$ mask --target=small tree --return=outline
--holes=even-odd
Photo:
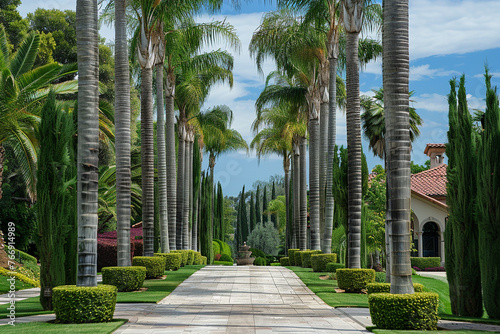
[[[256,227],[249,236],[247,244],[254,248],[257,248],[261,250],[265,253],[271,255],[277,255],[280,242],[278,230],[273,227],[275,226],[271,223],[259,224]]]

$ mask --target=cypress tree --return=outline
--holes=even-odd
[[[211,201],[212,191],[212,187],[210,177],[207,175],[203,175],[202,186],[202,193],[201,191],[202,199],[201,203],[200,224],[200,251],[202,255],[207,257],[207,264],[213,264],[213,245],[212,243],[213,239],[212,235],[211,216],[212,208],[211,210],[212,199]]]
[[[266,187],[265,185],[263,191],[263,195],[262,216],[262,222],[263,224],[267,223],[269,219],[268,218],[268,214],[264,212],[268,211],[267,210],[267,194]]]
[[[491,78],[487,69],[485,74],[487,91],[486,96],[486,111],[484,117],[484,130],[481,135],[478,153],[477,186],[477,218],[479,226],[479,259],[484,300],[484,305],[489,317],[495,319],[500,319],[500,262],[497,257],[500,252],[500,168],[500,114],[498,97],[496,90],[491,87]]]
[[[275,183],[273,180],[272,187],[271,200],[275,200],[276,198],[276,194]],[[276,229],[278,229],[277,222],[277,218],[275,214],[271,214],[271,221]]]
[[[217,206],[218,222],[219,226],[218,229],[219,233],[217,237],[218,240],[224,241],[225,236],[224,223],[223,216],[224,218],[224,212],[223,203],[224,199],[222,189],[220,182],[218,182],[217,193],[218,191],[217,202]]]
[[[481,290],[481,276],[476,264],[479,262],[478,247],[478,228],[474,213],[474,205],[476,198],[476,149],[472,132],[472,119],[467,106],[465,83],[465,76],[461,76],[458,94],[458,109],[455,96],[456,80],[450,80],[451,91],[449,98],[449,120],[448,143],[446,150],[448,156],[447,179],[447,204],[449,208],[449,216],[445,233],[452,232],[447,238],[446,251],[446,260],[451,259],[450,270],[446,272],[450,279],[450,296],[453,314],[472,317],[481,317],[483,313]]]
[[[237,214],[236,227],[236,234],[235,238],[236,244],[236,251],[238,251],[240,246],[241,246],[241,238],[242,240],[241,233],[241,192],[238,196]]]
[[[192,249],[198,252],[198,241],[199,225],[198,206],[200,194],[201,168],[201,156],[198,143],[198,137],[196,137],[194,141],[193,148],[193,204],[192,227]]]
[[[65,256],[66,248],[71,245],[66,243],[69,236],[74,230],[74,199],[71,194],[70,188],[75,186],[71,166],[71,156],[70,152],[73,132],[72,118],[56,104],[55,93],[51,91],[42,110],[42,118],[39,130],[37,134],[40,144],[39,158],[37,164],[37,193],[38,235],[37,244],[41,262],[40,279],[41,287],[40,302],[45,311],[53,309],[51,296],[46,296],[43,290],[66,284],[65,269],[65,262],[74,260]]]
[[[256,219],[255,226],[262,222],[261,221],[262,213],[260,209],[260,188],[258,185],[257,188],[255,202],[255,213]]]
[[[256,212],[254,202],[254,195],[252,191],[250,199],[250,223],[249,227],[250,229],[250,233],[253,231],[256,225]]]
[[[245,186],[243,186],[240,202],[241,206],[241,235],[242,239],[241,240],[241,244],[242,244],[247,241],[249,232],[248,229],[247,214],[245,198]]]
[[[213,231],[213,238],[215,239],[219,239],[220,232],[219,229],[220,225],[219,221],[218,206],[218,195],[219,195],[217,191],[218,190],[215,186],[213,192],[214,199],[213,204],[214,202],[213,213],[213,227],[212,225]]]

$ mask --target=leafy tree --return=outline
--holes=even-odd
[[[430,160],[426,160],[423,165],[419,165],[415,163],[412,161],[410,162],[410,166],[411,174],[415,174],[430,169]]]
[[[255,226],[260,223],[261,223],[262,213],[260,209],[260,187],[258,184],[256,192],[255,204],[255,208],[256,224]]]
[[[279,234],[277,229],[275,229],[272,223],[269,222],[265,224],[258,224],[257,226],[248,237],[248,241],[247,244],[254,248],[260,249],[265,253],[269,255],[277,255],[280,242]]]
[[[481,317],[483,313],[481,290],[481,275],[477,267],[479,259],[478,230],[477,221],[474,215],[476,175],[476,148],[474,135],[472,131],[472,119],[468,109],[465,85],[465,75],[460,78],[458,93],[458,107],[456,90],[457,84],[455,79],[450,81],[449,110],[449,120],[448,143],[446,149],[448,158],[447,177],[447,191],[448,219],[446,231],[446,247],[447,275],[449,283],[451,305],[453,314],[462,316]]]
[[[256,220],[255,207],[254,194],[255,193],[251,192],[250,203],[250,208],[249,206],[250,214],[249,227],[250,233],[252,232],[256,225]]]
[[[269,216],[267,212],[267,193],[265,185],[263,191],[263,195],[262,216],[262,220],[263,224],[267,223],[268,221],[268,216]]]
[[[212,264],[214,259],[213,258],[213,246],[212,242],[213,240],[211,222],[211,209],[212,199],[211,199],[213,192],[212,193],[211,181],[209,176],[204,174],[202,177],[202,186],[200,195],[202,196],[201,200],[200,217],[199,223],[200,237],[200,251],[202,255],[207,257],[207,264]]]
[[[4,28],[8,39],[10,43],[8,45],[10,50],[17,49],[21,42],[23,41],[28,29],[28,21],[22,18],[17,9],[17,7],[21,4],[21,0],[0,0],[0,23]]]

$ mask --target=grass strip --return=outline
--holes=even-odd
[[[112,321],[103,323],[68,324],[59,324],[52,322],[39,322],[19,323],[14,326],[8,325],[0,326],[0,331],[4,334],[14,334],[23,332],[28,333],[46,334],[51,333],[64,333],[62,334],[71,333],[82,333],[105,334],[111,333],[128,321],[125,319],[113,319]]]
[[[0,275],[0,294],[5,294],[9,292],[10,290],[10,281],[6,280],[9,278],[6,276]],[[15,289],[16,291],[21,290],[32,288],[32,286],[28,284],[16,279],[15,282]]]

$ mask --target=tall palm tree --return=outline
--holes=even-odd
[[[117,262],[118,266],[131,266],[130,235],[131,197],[131,159],[130,155],[131,149],[130,108],[130,90],[129,67],[126,10],[126,0],[115,0],[115,102],[116,172],[117,239]]]
[[[391,293],[404,294],[414,292],[412,283],[410,259],[410,153],[409,104],[409,64],[408,1],[384,0],[383,59],[383,76],[384,96],[386,115],[386,141],[388,166],[387,177],[389,191],[388,222],[391,234]]]
[[[77,286],[97,286],[97,232],[98,218],[97,213],[98,203],[98,151],[99,147],[98,80],[98,11],[97,0],[77,0],[76,17],[77,54],[78,62],[78,134],[77,177],[78,253],[78,265]]]
[[[359,81],[359,63],[358,54],[359,34],[361,30],[363,19],[363,0],[347,0],[343,2],[343,24],[347,34],[346,43],[346,71],[347,103],[346,107],[347,123],[348,167],[348,183],[349,187],[348,194],[348,224],[349,228],[348,239],[348,268],[360,268],[361,232],[362,179],[361,174],[361,156],[362,152],[361,143],[360,114]]]
[[[12,149],[24,180],[28,197],[34,202],[36,198],[35,186],[36,182],[36,170],[38,142],[34,132],[40,121],[39,110],[48,95],[51,84],[55,81],[72,73],[76,72],[76,64],[62,65],[55,63],[33,68],[38,52],[40,41],[39,35],[33,31],[21,43],[17,51],[12,55],[7,46],[7,39],[4,28],[0,25],[0,168],[0,200],[2,196],[2,176],[4,160],[4,147],[8,146]],[[76,93],[77,89],[77,82],[73,80],[52,85],[52,88],[56,94]]]

